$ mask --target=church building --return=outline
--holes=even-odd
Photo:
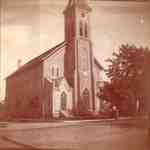
[[[100,113],[101,106],[100,100],[97,96],[98,88],[99,83],[102,81],[102,74],[103,68],[97,60],[93,55],[91,36],[90,15],[92,10],[89,6],[87,0],[69,0],[68,4],[64,11],[65,27],[65,41],[59,44],[37,57],[33,59],[24,65],[19,67],[14,73],[7,77],[6,82],[6,103],[9,117],[14,118],[52,118],[67,117],[65,118],[80,116],[94,116]]]

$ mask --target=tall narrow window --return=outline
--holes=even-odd
[[[86,22],[85,25],[85,37],[88,37],[88,26]]]
[[[83,36],[83,24],[84,23],[80,22],[80,36]]]
[[[57,66],[57,77],[59,77],[59,68]]]
[[[51,69],[52,77],[54,77],[54,67],[52,65],[52,71]]]

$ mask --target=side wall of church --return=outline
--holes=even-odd
[[[38,118],[42,116],[41,112],[42,88],[42,64],[39,64],[37,65],[32,66],[32,68],[29,68],[21,72],[15,74],[8,78],[7,77],[6,86],[6,101],[9,114],[7,114],[11,117],[15,118]]]

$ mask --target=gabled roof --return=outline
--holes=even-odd
[[[50,49],[44,53],[34,58],[22,66],[17,70],[8,76],[7,78],[9,78],[15,75],[28,69],[41,62],[46,58],[49,56],[53,55],[55,53],[62,48],[65,47],[66,43],[64,42],[61,43]]]
[[[7,79],[13,76],[18,74],[19,73],[24,71],[30,68],[31,68],[37,64],[43,61],[48,57],[54,54],[62,48],[66,46],[66,42],[63,42],[50,49],[44,53],[34,58],[22,66],[17,70],[8,76]],[[96,58],[94,58],[94,62],[99,68],[99,69],[103,70],[103,68]]]

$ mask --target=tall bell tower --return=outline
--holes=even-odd
[[[66,48],[65,57],[65,76],[70,84],[73,88],[74,109],[75,113],[83,115],[86,115],[93,112],[95,108],[94,82],[93,67],[94,62],[93,55],[91,39],[90,26],[90,15],[91,9],[88,4],[88,0],[69,0],[68,4],[65,10],[64,9],[65,25],[65,40],[67,44]]]

